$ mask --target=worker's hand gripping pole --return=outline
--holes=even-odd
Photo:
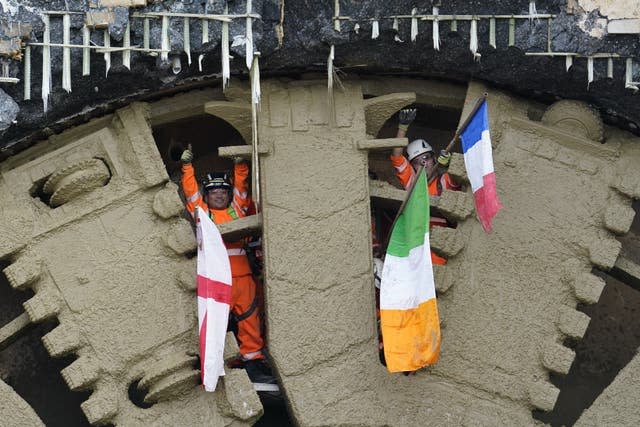
[[[188,146],[185,150],[183,145],[183,150],[180,157],[180,161],[181,161],[183,165],[192,163],[193,159],[193,153],[191,148],[191,144],[188,144]]]

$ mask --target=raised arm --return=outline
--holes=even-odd
[[[233,208],[235,209],[239,216],[246,216],[248,210],[251,204],[251,198],[248,194],[248,180],[250,169],[248,163],[242,157],[236,157],[234,160],[234,184],[232,204]]]
[[[413,169],[408,161],[403,155],[404,147],[396,147],[392,149],[392,153],[390,157],[391,162],[396,171],[396,175],[404,188],[408,188],[414,173]],[[416,109],[404,109],[399,112],[399,122],[396,138],[405,138],[408,128],[415,118],[417,111]]]
[[[193,166],[192,167],[193,154],[190,149],[186,149],[181,156],[182,166],[181,186],[185,197],[186,207],[187,211],[193,216],[196,206],[201,206],[205,211],[209,210],[203,199],[201,193],[200,193]]]

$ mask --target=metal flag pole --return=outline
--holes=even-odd
[[[253,59],[250,74],[252,94],[251,104],[252,120],[252,160],[251,164],[252,170],[252,196],[256,207],[256,211],[259,211],[260,207],[260,185],[259,178],[260,176],[258,150],[258,112],[260,105],[261,92],[260,88],[259,53],[255,52],[253,55]]]

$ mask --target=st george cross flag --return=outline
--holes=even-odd
[[[202,381],[206,391],[215,391],[219,376],[224,376],[224,360],[223,355],[230,305],[232,279],[229,258],[219,230],[204,210],[198,205],[196,215],[196,230],[198,247],[197,258],[197,288],[199,339]]]
[[[440,331],[429,243],[429,201],[425,172],[421,170],[392,229],[382,274],[380,293],[380,305],[381,325],[386,363],[389,372],[413,371],[437,362],[440,349]]]
[[[494,169],[486,98],[477,110],[460,136],[462,143],[465,165],[474,196],[477,215],[481,224],[486,232],[490,232],[492,228],[492,219],[502,207],[497,195],[496,186],[496,179]]]

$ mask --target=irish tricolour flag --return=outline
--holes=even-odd
[[[224,375],[224,362],[223,353],[230,306],[232,277],[227,251],[218,229],[205,211],[198,206],[196,214],[196,228],[198,248],[197,257],[197,290],[199,337],[202,381],[206,391],[215,391],[218,378]]]
[[[393,227],[383,268],[380,293],[380,306],[381,324],[386,362],[389,372],[413,371],[425,366],[436,363],[439,357],[440,339],[440,331],[429,243],[429,197],[427,191],[425,172],[421,170]]]
[[[462,143],[465,164],[468,176],[474,196],[477,215],[481,224],[486,232],[490,232],[492,228],[492,219],[502,207],[497,195],[496,186],[496,180],[492,156],[491,140],[490,136],[487,103],[485,98],[479,107],[460,136]]]

